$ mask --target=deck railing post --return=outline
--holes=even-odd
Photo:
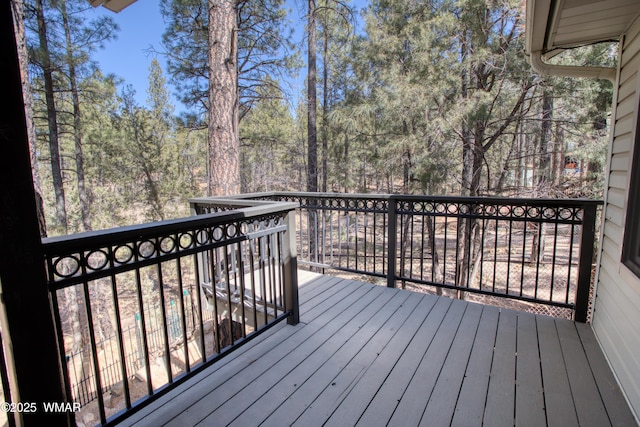
[[[285,310],[291,311],[291,315],[287,320],[288,324],[293,325],[299,323],[299,310],[298,289],[297,268],[296,231],[295,210],[290,210],[285,217],[285,222],[287,229],[283,237],[283,247],[284,281],[285,303]]]
[[[391,196],[388,200],[388,210],[387,214],[388,218],[387,229],[387,240],[388,244],[387,249],[387,287],[394,288],[395,286],[396,272],[396,253],[397,231],[397,216],[396,212],[397,206],[397,201],[395,197]]]
[[[23,412],[5,410],[9,422],[20,426],[71,425],[73,415],[64,411],[48,413],[42,407],[44,402],[66,403],[71,402],[62,381],[63,366],[61,362],[55,325],[51,310],[51,300],[46,286],[47,275],[43,259],[39,222],[36,212],[36,195],[33,187],[26,122],[14,21],[13,4],[4,1],[0,10],[0,56],[2,63],[0,78],[3,83],[2,110],[0,117],[0,180],[3,184],[0,206],[0,283],[0,322],[2,326],[2,341],[10,389],[5,391],[4,400],[10,396],[15,407],[20,403]]]
[[[595,229],[597,204],[588,204],[583,207],[583,217],[580,250],[578,277],[576,296],[575,313],[575,321],[586,323],[588,315],[589,304],[594,246]]]

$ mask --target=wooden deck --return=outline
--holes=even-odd
[[[301,323],[296,326],[279,325],[127,419],[122,425],[151,426],[220,426],[351,425],[502,426],[628,426],[636,423],[611,373],[588,325],[439,297],[324,276],[306,277],[300,279]]]

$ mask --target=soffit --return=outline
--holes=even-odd
[[[541,51],[548,54],[558,49],[568,48],[612,40],[618,40],[640,13],[640,0],[527,0],[527,52]]]

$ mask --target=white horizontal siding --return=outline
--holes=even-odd
[[[632,116],[636,108],[636,100],[634,96],[629,96],[618,104],[616,113],[618,117],[628,116]]]
[[[624,220],[624,210],[614,205],[608,205],[605,215],[606,220],[613,223],[619,227],[622,227]]]
[[[613,241],[621,241],[622,239],[622,231],[621,227],[613,222],[609,221],[608,220],[605,224],[605,228],[604,233]]]
[[[631,150],[632,142],[632,133],[626,133],[616,138],[615,144],[613,147],[613,154],[626,153]]]
[[[625,191],[615,188],[611,188],[610,187],[607,202],[623,209],[626,205],[625,201],[626,193]]]
[[[640,54],[640,22],[636,21],[626,36],[622,52],[620,78],[617,94],[612,146],[608,169],[610,174],[608,179],[607,198],[605,205],[603,237],[601,248],[598,282],[593,320],[593,328],[607,358],[637,417],[640,416],[640,346],[640,280],[632,274],[621,264],[620,260],[628,198],[629,172],[638,117]]]
[[[621,136],[627,134],[631,134],[634,122],[634,118],[631,114],[623,117],[617,118],[614,131],[614,136],[617,138]],[[615,146],[615,140],[614,143]]]
[[[613,171],[609,177],[609,187],[614,189],[618,189],[626,192],[627,182],[627,177],[626,173],[619,171]]]

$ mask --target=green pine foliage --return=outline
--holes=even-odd
[[[319,183],[329,191],[570,197],[601,197],[613,89],[609,82],[581,79],[552,78],[535,75],[523,56],[523,13],[517,0],[374,0],[360,13],[347,2],[319,0],[317,22]],[[150,60],[147,100],[142,106],[135,101],[132,90],[118,77],[101,73],[91,54],[115,36],[117,29],[111,20],[92,21],[92,10],[79,0],[66,0],[72,27],[71,50],[65,41],[57,2],[43,2],[48,23],[62,166],[70,233],[83,230],[76,178],[75,131],[82,131],[84,170],[93,229],[97,229],[189,215],[187,199],[207,193],[207,61],[206,0],[165,0],[161,3],[166,25],[164,40],[169,69],[162,70],[157,59]],[[305,19],[285,10],[282,0],[240,3],[239,53],[241,109],[240,135],[242,191],[304,190],[306,180],[306,95],[288,93],[302,56],[292,43],[291,30]],[[29,1],[25,3],[39,163],[49,224],[55,224],[55,199],[48,148],[49,137],[39,45]],[[565,52],[553,59],[563,64],[615,66],[616,45],[604,44]],[[69,84],[70,57],[78,72],[82,125],[76,130]],[[168,78],[187,108],[177,115],[168,93]],[[64,232],[51,228],[50,236]],[[82,43],[94,35],[93,44]]]

